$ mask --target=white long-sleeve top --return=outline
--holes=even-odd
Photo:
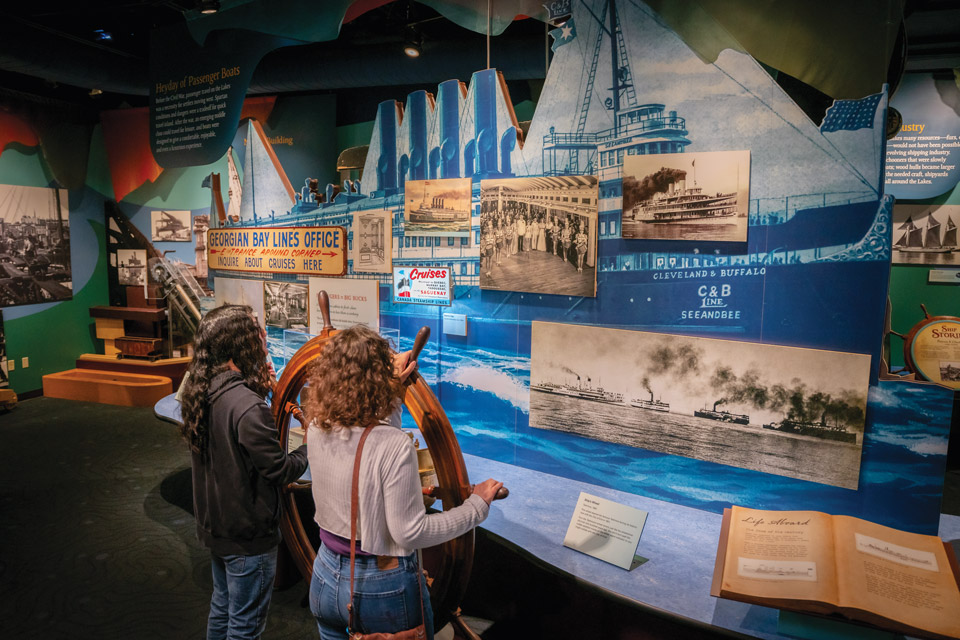
[[[383,424],[373,428],[364,445],[360,469],[358,536],[363,552],[379,555],[404,556],[419,548],[434,546],[463,534],[476,526],[488,516],[489,505],[478,495],[471,495],[462,505],[439,513],[427,514],[423,502],[416,450],[409,436],[400,430],[400,406]],[[363,428],[351,427],[327,431],[311,428],[308,439],[308,456],[312,481],[312,491],[316,509],[315,521],[321,528],[349,540],[352,473],[356,451]]]

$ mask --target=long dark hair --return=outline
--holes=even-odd
[[[400,397],[401,384],[393,369],[393,355],[388,342],[372,329],[362,325],[356,325],[334,335],[326,344],[320,354],[311,364],[308,387],[304,389],[306,411],[311,423],[324,431],[341,427],[366,426],[391,414],[395,400]]]
[[[264,398],[270,390],[269,368],[260,327],[252,315],[250,306],[225,304],[210,311],[201,321],[194,339],[194,355],[187,371],[189,375],[184,385],[181,402],[182,425],[179,431],[193,451],[203,454],[207,449],[209,407],[208,394],[212,379],[227,368],[230,361],[237,367],[247,386]]]

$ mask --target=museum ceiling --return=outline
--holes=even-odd
[[[0,87],[5,91],[89,106],[96,109],[146,105],[148,92],[148,54],[151,30],[202,20],[197,11],[202,0],[105,0],[88,4],[67,0],[53,0],[40,3],[23,2],[0,10]],[[359,0],[352,5],[366,9],[343,23],[337,39],[278,49],[264,58],[253,78],[249,94],[330,92],[362,103],[366,94],[383,96],[383,87],[394,87],[399,100],[412,88],[434,89],[440,81],[453,77],[467,78],[472,70],[486,67],[486,37],[449,20],[463,0],[431,0],[430,6],[411,1]],[[950,0],[904,0],[906,70],[945,70],[960,67],[960,5]],[[497,39],[491,64],[504,72],[508,81],[516,83],[543,79],[546,66],[545,25],[536,19],[514,20]],[[389,63],[412,37],[420,41],[424,52],[414,73],[397,76]],[[791,20],[799,20],[795,0],[777,3],[777,12],[782,4]],[[302,0],[289,0],[269,6],[298,8],[312,6]],[[249,4],[249,0],[222,0],[222,11]],[[891,58],[902,58],[903,47],[891,46]],[[865,5],[876,6],[875,0],[864,0]],[[699,0],[706,9],[712,0]]]

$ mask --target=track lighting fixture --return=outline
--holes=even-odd
[[[198,5],[198,9],[201,14],[214,14],[218,12],[220,8],[220,2],[217,0],[200,0]]]
[[[405,55],[412,58],[418,58],[422,52],[422,37],[416,29],[412,27],[408,27],[406,31],[406,35],[403,48]]]

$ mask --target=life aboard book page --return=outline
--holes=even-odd
[[[960,638],[960,596],[954,552],[937,537],[908,533],[849,516],[837,516],[811,511],[764,511],[735,507],[725,511],[711,595],[785,609],[824,614],[837,614],[900,632],[936,638]]]

